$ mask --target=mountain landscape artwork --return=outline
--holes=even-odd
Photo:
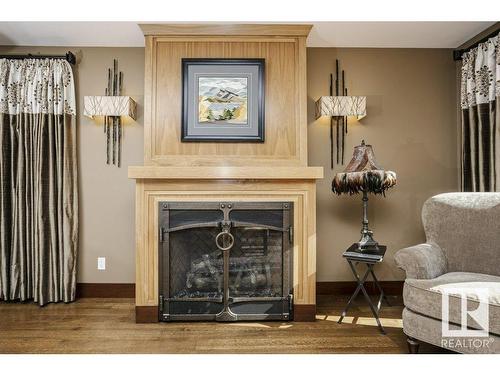
[[[181,138],[182,142],[264,142],[265,132],[265,91],[265,60],[257,58],[246,59],[188,58],[182,58],[182,111]]]
[[[244,77],[198,77],[198,93],[199,101],[198,106],[199,118],[198,120],[200,124],[225,124],[246,125],[248,122],[247,108],[248,110],[248,78]]]

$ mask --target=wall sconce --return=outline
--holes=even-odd
[[[347,122],[347,116],[356,116],[358,120],[366,116],[366,96],[348,96],[345,84],[345,73],[342,69],[340,81],[339,76],[339,60],[336,61],[335,97],[334,94],[334,85],[333,74],[330,74],[330,96],[322,96],[316,102],[316,119],[322,116],[330,116],[330,122],[331,170],[334,166],[333,149],[333,122],[336,121],[336,130],[337,140],[336,144],[337,156],[336,162],[344,165],[344,147],[345,135],[348,131]]]
[[[341,164],[344,164],[344,136],[347,132],[347,116],[355,116],[359,120],[366,116],[366,96],[321,96],[316,102],[316,119],[322,116],[329,116],[337,122],[337,164],[339,161],[339,150],[341,150]],[[333,170],[333,131],[331,131],[331,167]],[[342,121],[342,135],[341,142],[339,142],[339,121]]]
[[[321,96],[316,102],[316,119],[322,116],[331,116],[335,117],[354,116],[359,120],[366,116],[366,96]]]
[[[118,71],[118,62],[115,58],[113,62],[113,70],[108,69],[108,84],[105,90],[105,96],[84,96],[84,115],[91,118],[98,116],[104,116],[104,132],[106,135],[107,148],[106,153],[106,162],[110,165],[110,143],[112,140],[112,163],[120,168],[121,162],[121,140],[122,136],[121,119],[124,115],[136,120],[136,102],[129,96],[121,96],[123,81],[123,73]]]
[[[121,121],[121,117],[126,116],[136,120],[136,103],[130,96],[84,96],[84,115],[91,118],[98,116],[104,116],[104,131],[106,135],[107,145],[107,164],[110,164],[110,141],[112,140],[113,144],[112,151],[112,162],[120,168],[121,162],[121,140],[122,136]]]

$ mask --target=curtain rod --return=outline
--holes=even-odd
[[[489,39],[499,34],[500,30],[499,28],[496,28],[495,30],[476,42],[466,48],[462,49],[457,49],[453,50],[453,57],[454,61],[458,61],[462,60],[462,57],[463,53],[467,52],[474,48],[475,48],[480,44],[485,42]]]
[[[37,59],[64,59],[70,63],[70,64],[75,65],[76,63],[76,57],[72,52],[68,51],[65,55],[36,55],[32,54],[20,55],[0,55],[0,58],[13,59],[30,59],[28,58]]]

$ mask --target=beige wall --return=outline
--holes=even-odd
[[[387,193],[387,198],[376,197],[370,200],[370,220],[377,239],[389,246],[389,257],[379,268],[381,279],[401,279],[404,275],[394,267],[392,256],[395,250],[424,240],[420,219],[420,209],[425,199],[435,193],[456,190],[458,178],[457,159],[457,136],[455,94],[455,67],[449,50],[361,49],[314,49],[308,49],[308,69],[309,165],[325,167],[325,179],[318,183],[317,225],[318,229],[317,281],[352,280],[352,276],[341,256],[343,249],[358,238],[360,223],[360,197],[336,197],[331,193],[330,185],[333,174],[343,168],[339,166],[332,172],[329,167],[329,131],[327,118],[314,122],[313,101],[322,95],[329,94],[329,73],[334,71],[335,58],[339,58],[346,71],[349,93],[368,96],[368,116],[359,123],[351,123],[346,140],[346,160],[350,158],[352,147],[363,139],[372,144],[380,164],[398,173],[398,186]],[[75,70],[79,108],[78,139],[80,170],[80,238],[78,282],[134,282],[135,257],[134,222],[134,181],[127,178],[127,166],[143,164],[143,126],[144,48],[47,48],[34,47],[12,48],[0,47],[0,53],[65,53],[68,49],[78,53],[79,62]],[[107,69],[112,63],[113,58],[118,58],[121,69],[124,73],[124,94],[133,96],[139,104],[137,122],[127,123],[124,130],[122,168],[105,165],[105,140],[102,127],[81,115],[83,95],[102,95],[107,79]],[[107,260],[107,271],[97,271],[97,256],[105,256]]]
[[[63,54],[69,50],[77,54],[78,64],[74,70],[78,105],[77,111],[80,203],[80,240],[78,264],[78,282],[97,283],[133,283],[135,279],[135,228],[134,221],[135,193],[135,181],[127,179],[127,169],[129,165],[141,165],[143,161],[143,103],[144,81],[144,48],[72,48],[32,47],[14,48],[0,47],[0,53],[26,53]],[[124,126],[122,145],[122,168],[105,165],[105,136],[103,132],[103,126],[83,116],[83,95],[104,95],[104,90],[107,84],[107,69],[113,65],[113,57],[118,59],[120,69],[124,74],[124,94],[132,96],[138,103],[138,118],[136,122],[130,121]],[[106,271],[97,271],[97,259],[100,255],[106,257]]]
[[[335,173],[343,170],[343,166],[338,166],[332,171],[329,164],[329,119],[324,118],[314,121],[314,100],[329,93],[329,74],[335,71],[335,58],[339,59],[346,72],[346,80],[350,95],[367,95],[367,116],[361,122],[351,121],[345,145],[345,158],[348,163],[352,154],[352,148],[364,139],[373,146],[378,162],[384,167],[398,173],[398,185],[387,193],[387,197],[371,197],[369,204],[370,225],[378,242],[388,245],[388,257],[377,269],[381,279],[390,280],[402,279],[404,274],[394,266],[393,255],[396,250],[425,240],[420,218],[422,204],[428,197],[441,192],[458,190],[457,136],[455,67],[450,50],[424,49],[392,49],[308,48],[308,73],[309,165],[325,167],[325,179],[318,182],[317,199],[317,281],[352,280],[352,276],[341,256],[344,249],[359,238],[361,214],[361,196],[334,196],[330,189],[331,180]]]

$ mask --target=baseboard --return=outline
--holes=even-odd
[[[297,322],[310,322],[315,321],[316,317],[316,305],[314,304],[295,304],[294,307],[293,316],[294,316],[293,320]]]
[[[354,281],[336,281],[332,282],[316,282],[316,295],[348,295],[353,293],[357,287],[357,283]],[[386,295],[391,295],[402,296],[404,281],[379,281],[380,284]],[[380,293],[372,280],[365,283],[365,290],[371,295],[376,295]]]
[[[77,298],[135,298],[135,284],[121,283],[78,283],[76,293]]]
[[[135,298],[135,284],[123,283],[77,283],[77,298]],[[353,293],[357,285],[355,281],[336,281],[332,282],[316,282],[316,295],[347,295]],[[386,295],[402,295],[404,281],[379,281]],[[377,295],[378,291],[372,281],[365,282],[365,288],[370,295]],[[314,305],[295,305],[298,306],[316,306]]]
[[[136,323],[155,323],[159,322],[158,310],[158,306],[137,306],[135,307],[136,315]]]

